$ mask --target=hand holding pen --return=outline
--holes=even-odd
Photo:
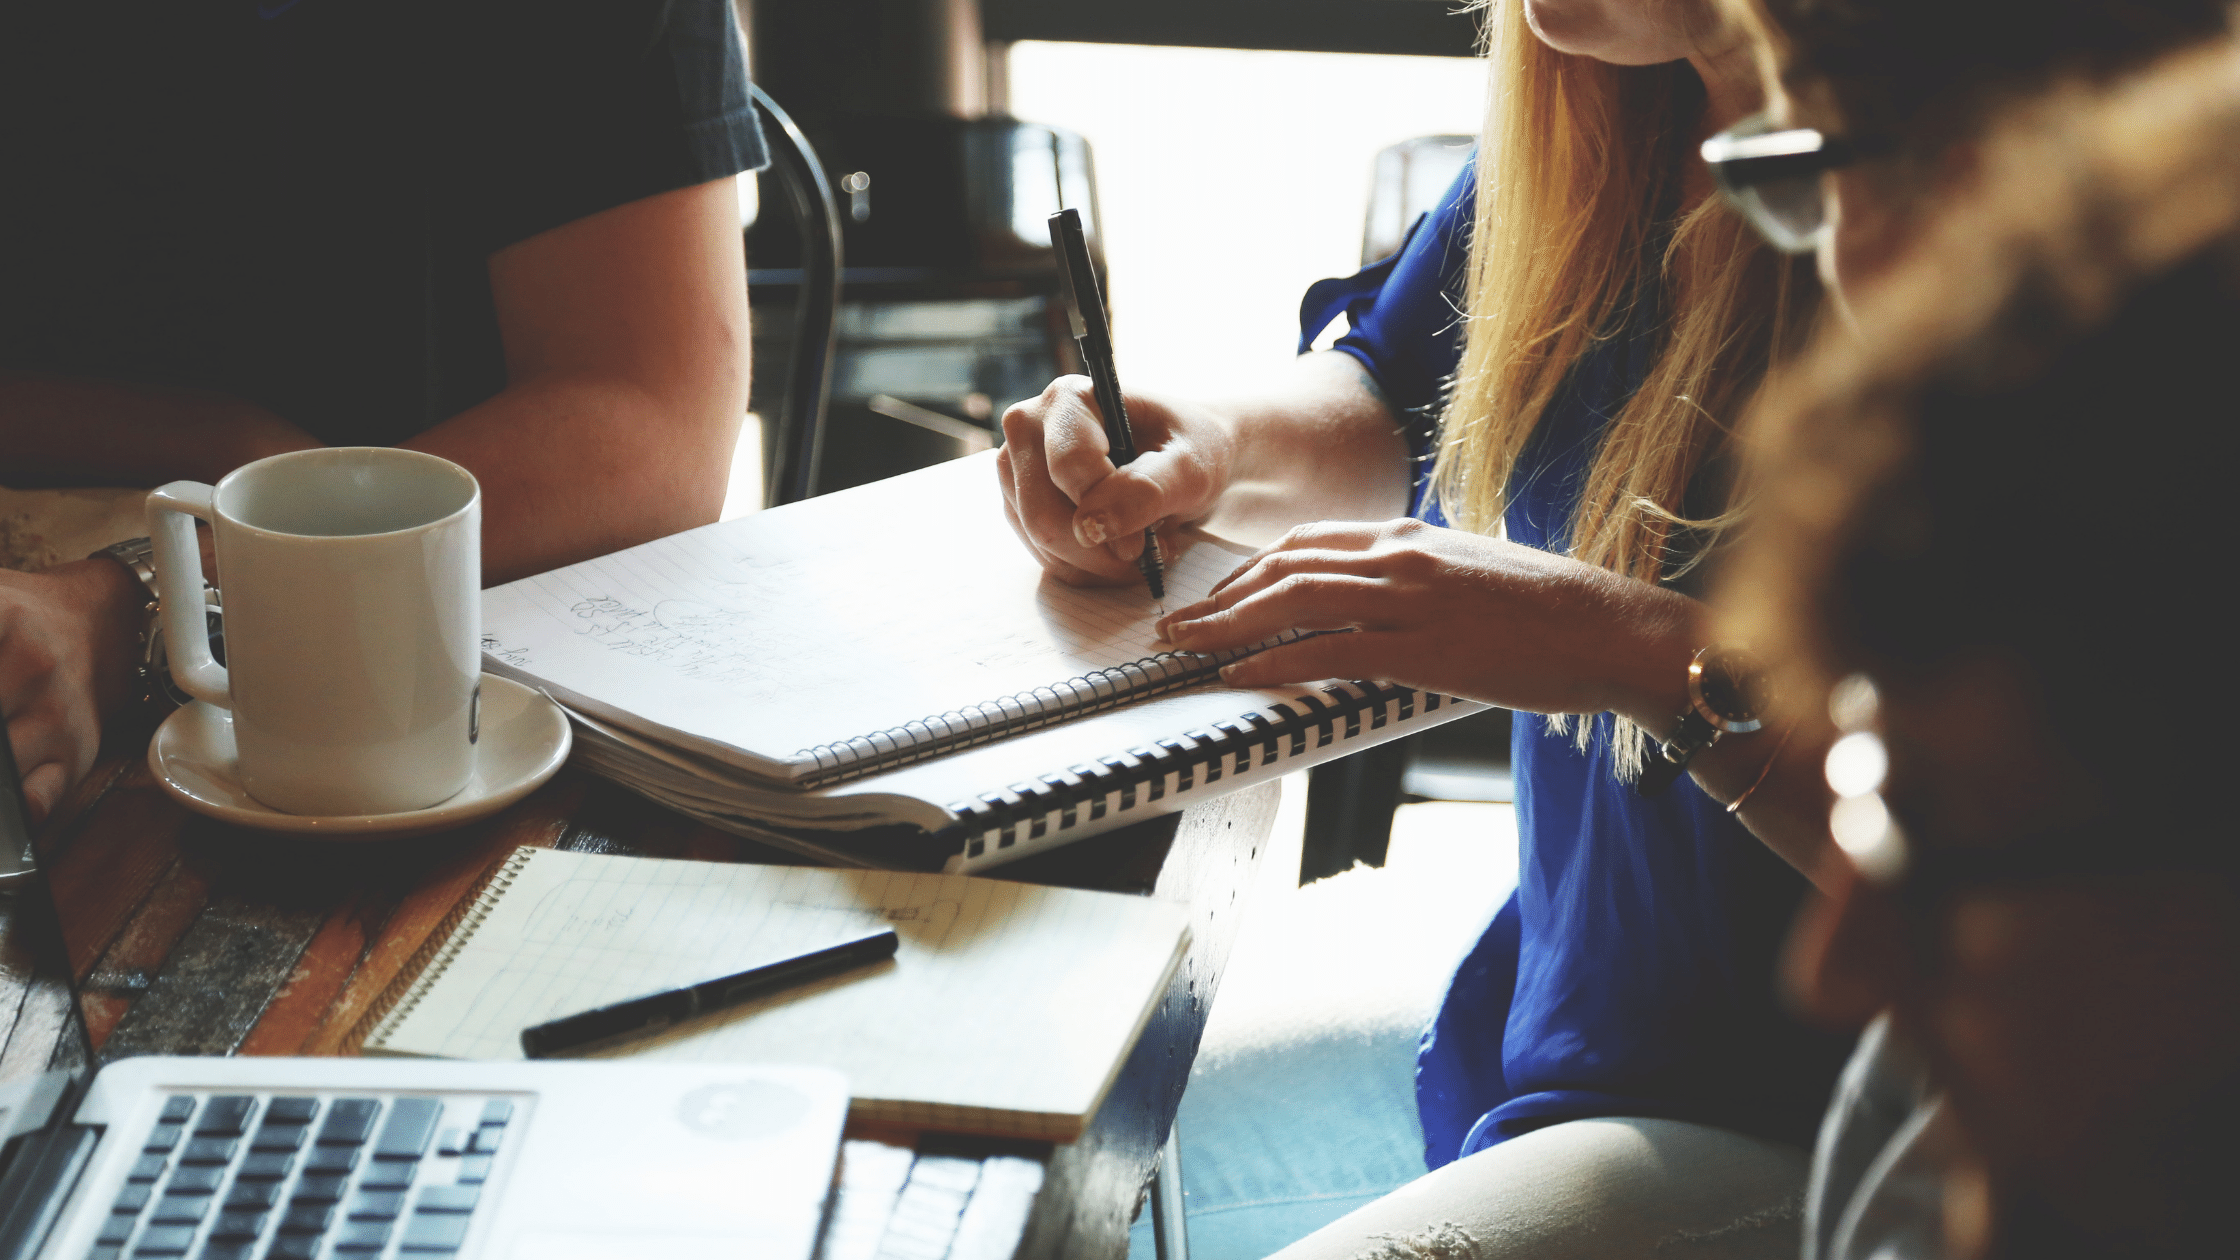
[[[1064,209],[1050,216],[1049,229],[1059,264],[1063,296],[1068,310],[1069,324],[1093,387],[1114,468],[1132,463],[1138,453],[1118,381],[1105,305],[1091,263],[1078,210]],[[1153,600],[1164,600],[1164,574],[1154,525],[1146,527],[1138,565]]]

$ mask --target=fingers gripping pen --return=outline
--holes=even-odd
[[[1112,462],[1116,468],[1132,462],[1138,453],[1121,396],[1105,305],[1091,264],[1079,211],[1067,208],[1051,215],[1048,221],[1053,246],[1058,256],[1062,292],[1067,308],[1071,331],[1091,380],[1103,422]],[[1152,598],[1164,600],[1164,575],[1154,525],[1145,529],[1143,550],[1138,563]]]

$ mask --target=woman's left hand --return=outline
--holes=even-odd
[[[1298,527],[1244,564],[1201,602],[1176,610],[1159,624],[1164,637],[1181,649],[1207,651],[1253,644],[1287,630],[1340,631],[1273,648],[1224,668],[1223,681],[1242,687],[1274,686],[1328,678],[1375,679],[1537,712],[1593,713],[1610,710],[1660,726],[1683,705],[1687,662],[1699,644],[1701,605],[1683,595],[1535,548],[1411,520],[1378,523],[1324,522]]]

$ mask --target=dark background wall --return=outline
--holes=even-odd
[[[798,113],[898,114],[932,112],[965,117],[1004,112],[1001,46],[1020,39],[1283,50],[1467,56],[1477,54],[1478,13],[1463,10],[1457,0],[737,0],[754,55],[756,80]]]
[[[1399,54],[1469,56],[1475,53],[1477,19],[1454,0],[982,0],[983,21],[988,39],[1002,41],[1027,39]]]

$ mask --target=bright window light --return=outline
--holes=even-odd
[[[1021,119],[1073,129],[1091,142],[1110,269],[1116,351],[1124,381],[1190,394],[1213,394],[1288,360],[1296,350],[1298,304],[1308,283],[1358,268],[1374,154],[1392,144],[1422,136],[1478,132],[1486,84],[1485,62],[1475,59],[1022,42],[1012,45],[1009,67],[1011,112]]]
[[[762,423],[759,416],[749,411],[745,416],[734,451],[727,483],[727,494],[719,519],[728,520],[761,510],[764,492]]]

